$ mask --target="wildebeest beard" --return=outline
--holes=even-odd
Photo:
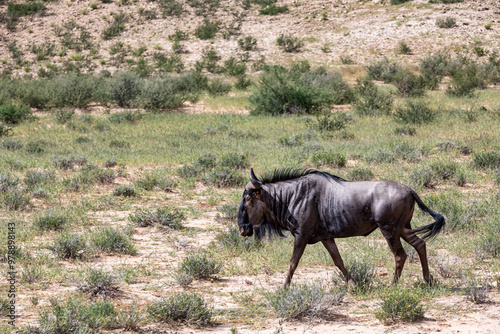
[[[274,220],[269,214],[265,214],[262,223],[258,226],[253,227],[256,239],[259,240],[267,235],[270,240],[276,237],[287,237],[283,233],[283,228],[276,222]]]

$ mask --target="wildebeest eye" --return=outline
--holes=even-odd
[[[251,199],[251,197],[248,193],[245,197],[245,198],[246,201],[250,201]]]

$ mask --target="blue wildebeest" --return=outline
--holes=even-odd
[[[328,251],[336,265],[346,278],[350,286],[354,284],[346,270],[334,239],[356,236],[367,236],[379,227],[395,257],[394,284],[399,279],[407,256],[401,242],[400,237],[414,247],[419,255],[425,280],[430,284],[432,278],[429,272],[425,241],[434,237],[444,228],[445,220],[443,216],[430,210],[413,190],[404,185],[389,181],[348,181],[328,173],[315,170],[298,170],[286,168],[277,170],[260,180],[255,175],[253,169],[250,170],[250,182],[246,185],[238,215],[239,232],[243,236],[251,236],[255,234],[259,238],[268,233],[284,236],[282,231],[288,230],[295,238],[289,270],[285,282],[285,286],[289,285],[295,270],[307,244],[313,244],[321,241]],[[413,215],[415,202],[425,212],[434,218],[436,222],[412,230],[410,223]]]

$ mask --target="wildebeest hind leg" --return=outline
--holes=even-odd
[[[423,272],[423,277],[427,283],[431,284],[432,280],[432,276],[430,275],[427,256],[426,251],[426,242],[411,232],[411,228],[407,229],[405,228],[401,236],[407,243],[414,247],[417,252],[419,256]]]
[[[295,239],[293,251],[290,263],[289,271],[284,285],[285,287],[289,286],[291,280],[299,262],[302,255],[307,244],[307,239],[305,238],[296,237]]]
[[[347,271],[345,267],[342,259],[339,253],[338,248],[333,238],[330,240],[323,240],[322,242],[325,247],[328,251],[333,260],[335,265],[339,268],[348,282],[350,288],[354,290],[355,286],[354,282]]]
[[[389,226],[380,226],[380,230],[387,241],[390,248],[394,255],[395,259],[395,270],[394,275],[393,284],[396,284],[400,277],[407,257],[406,252],[405,252],[400,239],[400,233],[397,233],[396,229]]]

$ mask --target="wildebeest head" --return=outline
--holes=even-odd
[[[238,223],[240,234],[243,236],[252,236],[255,231],[257,237],[260,237],[260,227],[265,222],[267,207],[261,199],[262,193],[262,183],[255,175],[252,168],[250,171],[250,181],[246,186],[242,197],[242,201],[240,205],[238,216]]]

